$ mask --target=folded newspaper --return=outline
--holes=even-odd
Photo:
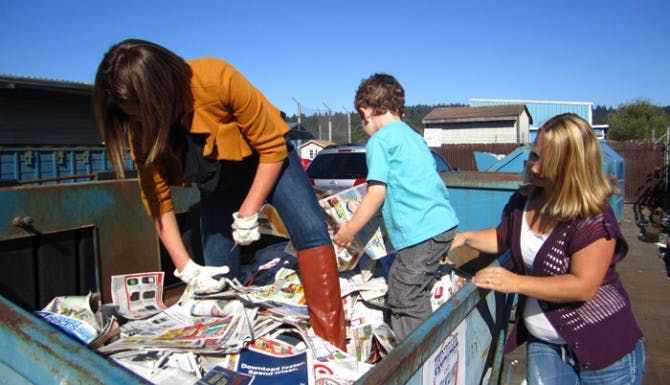
[[[336,254],[338,261],[338,267],[340,271],[348,271],[355,267],[364,253],[373,260],[380,259],[393,251],[384,233],[381,213],[377,212],[373,217],[358,233],[350,247],[343,248],[335,244]],[[367,184],[361,184],[318,200],[320,205],[326,214],[326,219],[331,237],[333,237],[338,225],[345,223],[353,216],[367,190]]]
[[[89,293],[82,296],[63,296],[55,297],[52,301],[39,311],[35,311],[34,314],[76,340],[92,348],[96,348],[117,337],[120,329],[118,320],[114,316],[104,317],[101,311],[101,303],[99,293]]]

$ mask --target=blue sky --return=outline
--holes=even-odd
[[[407,104],[468,103],[469,98],[521,99],[589,102],[614,107],[640,99],[662,106],[670,105],[670,3],[666,0],[577,1],[573,0],[395,1],[323,1],[261,0],[227,1],[125,1],[66,0],[58,1],[17,0],[0,2],[0,73],[4,74],[92,83],[101,57],[112,44],[127,38],[143,38],[163,45],[186,59],[212,55],[231,62],[276,105],[290,115],[297,113],[297,99],[305,113],[324,112],[327,106],[338,113],[352,108],[354,92],[362,79],[376,72],[387,72],[398,78],[405,88]]]

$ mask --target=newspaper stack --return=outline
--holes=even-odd
[[[375,364],[391,351],[396,343],[392,331],[385,321],[387,314],[385,303],[387,287],[384,271],[376,262],[381,258],[383,263],[394,258],[385,244],[383,230],[379,223],[373,223],[359,240],[360,249],[341,250],[340,280],[341,294],[347,325],[346,352],[315,335],[309,324],[309,318],[295,258],[290,252],[290,241],[281,242],[256,252],[254,264],[242,266],[238,280],[227,280],[225,289],[218,293],[195,297],[167,308],[162,302],[163,272],[153,272],[112,277],[113,305],[100,306],[97,295],[56,299],[42,312],[48,315],[58,315],[77,321],[77,326],[86,325],[80,331],[71,325],[65,328],[69,333],[109,358],[155,384],[222,384],[227,383],[252,384],[353,384]],[[360,200],[365,193],[360,186],[321,201],[327,215],[333,214],[332,224],[341,223],[354,210],[352,200]],[[434,311],[465,283],[465,279],[449,267],[439,274],[433,289],[432,303]],[[282,224],[273,219],[277,213],[270,207],[264,207],[265,228],[275,235],[283,233]],[[114,315],[101,315],[101,309],[115,309]]]

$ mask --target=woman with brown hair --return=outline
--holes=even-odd
[[[233,65],[217,58],[203,58],[186,61],[162,46],[143,40],[129,39],[112,46],[99,65],[94,86],[94,103],[97,121],[111,160],[119,175],[123,176],[123,160],[128,146],[135,161],[144,205],[154,222],[157,233],[175,265],[175,275],[185,282],[189,292],[213,292],[222,290],[224,282],[216,277],[223,272],[235,278],[239,268],[239,247],[259,239],[257,216],[261,205],[267,201],[276,208],[286,225],[297,251],[299,269],[314,332],[344,349],[345,337],[344,317],[334,249],[316,196],[294,150],[284,136],[289,131],[279,112]],[[198,265],[190,258],[182,240],[173,208],[169,185],[182,185],[187,182],[196,183],[201,193],[201,229],[205,266]]]
[[[614,266],[625,257],[628,247],[607,199],[612,192],[612,187],[603,172],[600,146],[588,123],[573,113],[554,116],[543,125],[531,150],[525,171],[525,185],[513,195],[504,209],[501,221],[497,228],[457,233],[451,249],[465,245],[486,253],[496,254],[509,249],[514,263],[513,272],[499,266],[479,270],[472,281],[480,288],[520,294],[515,327],[506,345],[506,353],[527,341],[528,384],[641,384],[644,373],[644,354],[642,333],[634,318],[629,297]]]

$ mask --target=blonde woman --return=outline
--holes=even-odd
[[[644,373],[644,354],[642,333],[632,313],[630,300],[614,267],[626,255],[628,247],[607,200],[613,190],[603,172],[600,147],[588,123],[575,114],[561,114],[547,121],[540,130],[530,153],[525,172],[526,185],[511,197],[503,212],[501,221],[497,228],[457,233],[451,249],[465,245],[487,253],[499,253],[509,248],[514,264],[514,272],[501,267],[489,267],[479,270],[473,280],[475,286],[502,292],[519,294],[517,322],[505,347],[507,353],[527,341],[528,384],[641,384]]]

